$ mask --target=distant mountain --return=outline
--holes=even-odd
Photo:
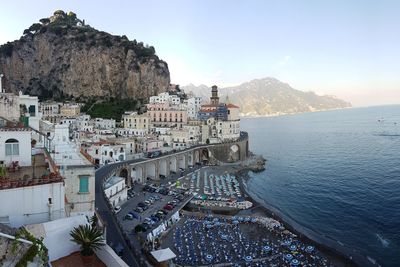
[[[294,89],[287,84],[280,81],[274,78],[265,78],[261,79],[256,79],[242,84],[238,86],[223,88],[219,89],[220,98],[223,103],[228,95],[229,101],[240,106],[242,116],[267,116],[298,113],[332,109],[340,108],[351,107],[351,104],[332,96],[320,96],[312,92],[305,92]],[[191,91],[196,95],[208,98],[211,93],[211,87],[204,85],[196,86],[190,84],[182,87],[187,92]]]

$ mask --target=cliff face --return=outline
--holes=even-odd
[[[115,36],[94,29],[77,19],[75,14],[67,14],[58,10],[50,19],[40,19],[41,23],[36,23],[26,30],[20,40],[5,44],[0,47],[0,73],[4,73],[3,86],[8,92],[16,92],[21,91],[44,98],[50,98],[68,96],[80,97],[84,99],[95,97],[138,98],[146,98],[166,90],[170,82],[169,72],[167,63],[159,59],[155,54],[154,48],[129,40],[124,36]]]

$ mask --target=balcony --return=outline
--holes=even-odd
[[[43,150],[32,156],[32,166],[19,166],[18,162],[14,162],[7,166],[2,166],[2,169],[6,171],[0,174],[0,189],[8,189],[29,186],[45,184],[58,182],[62,182],[63,180],[47,151]]]

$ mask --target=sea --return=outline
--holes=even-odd
[[[400,266],[400,105],[356,108],[271,117],[245,118],[241,120],[241,128],[249,133],[251,151],[262,155],[267,159],[266,170],[260,173],[250,173],[250,179],[246,182],[249,194],[267,208],[274,211],[301,232],[305,233],[318,241],[356,258],[364,257],[368,262],[386,266]]]

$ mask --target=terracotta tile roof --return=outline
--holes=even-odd
[[[75,252],[69,255],[70,256],[63,257],[55,261],[51,262],[51,265],[54,267],[68,267],[72,266],[76,267],[85,266],[81,258],[80,253],[81,252]],[[106,266],[95,254],[95,258],[93,264],[90,266],[103,267],[107,267]]]
[[[231,104],[227,104],[227,108],[238,108],[240,107],[233,104],[229,103]]]

